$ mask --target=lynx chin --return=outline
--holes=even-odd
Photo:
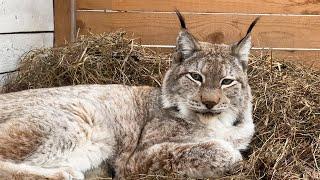
[[[26,179],[30,178],[69,179],[84,179],[87,171],[98,167],[102,164],[106,164],[111,168],[113,179],[125,179],[129,176],[136,174],[159,174],[176,173],[194,178],[217,177],[232,169],[236,164],[242,160],[241,150],[245,150],[250,142],[254,132],[254,126],[252,118],[252,99],[246,71],[248,63],[248,57],[251,46],[251,31],[258,19],[253,21],[244,37],[238,42],[230,45],[199,42],[188,30],[183,16],[177,11],[181,26],[181,30],[177,38],[176,50],[173,56],[171,67],[167,71],[161,88],[142,86],[108,85],[84,85],[30,90],[0,95],[0,179]]]

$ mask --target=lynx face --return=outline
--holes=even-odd
[[[165,108],[176,107],[184,118],[194,114],[205,116],[214,116],[226,112],[231,112],[236,115],[243,110],[251,99],[251,94],[247,79],[246,73],[248,57],[251,46],[251,41],[250,32],[256,21],[253,22],[249,29],[247,34],[242,40],[235,44],[231,45],[220,44],[220,45],[202,42],[198,42],[186,29],[183,17],[178,12],[178,16],[181,22],[182,29],[177,39],[177,50],[173,58],[173,62],[171,67],[167,72],[164,81],[162,91],[163,95],[162,99]]]
[[[180,63],[174,63],[165,78],[165,91],[168,96],[166,96],[170,105],[176,105],[178,109],[185,113],[190,111],[206,115],[212,115],[219,114],[229,109],[237,109],[242,106],[244,97],[249,95],[248,94],[249,87],[248,86],[246,75],[238,60],[233,56],[231,54],[230,46],[216,45],[212,45],[206,44],[208,49],[196,52],[190,57]]]

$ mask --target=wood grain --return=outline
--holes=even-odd
[[[73,0],[54,0],[54,16],[55,20],[54,25],[55,32],[54,33],[54,45],[57,46],[65,45],[67,42],[71,42],[72,38],[73,39],[72,35],[73,29],[72,24],[72,13],[76,13],[72,11],[71,1]]]
[[[110,10],[112,9],[112,5],[114,2],[114,0],[77,0],[77,9],[88,10],[95,10],[93,9],[100,10],[108,9]],[[135,1],[138,2],[139,4],[139,1]]]
[[[218,12],[241,13],[270,13],[293,14],[320,14],[320,1],[316,0],[248,0],[181,0],[77,0],[77,9],[101,9],[124,10],[128,11],[132,10],[143,11],[172,11],[177,7],[180,11],[195,12]]]
[[[179,24],[176,15],[172,13],[110,13],[88,12],[78,12],[77,21],[81,34],[84,34],[90,31],[95,33],[108,32],[114,31],[120,29],[127,31],[129,35],[140,38],[139,40],[144,44],[155,44],[170,45],[175,44],[175,40],[179,30]],[[311,16],[306,17],[278,16],[263,16],[253,31],[253,41],[255,47],[291,48],[320,48],[320,18]],[[246,15],[194,15],[186,14],[185,16],[188,28],[199,40],[217,43],[232,43],[241,39],[244,35],[249,25],[256,16]]]
[[[255,57],[259,57],[262,55],[267,55],[275,61],[280,62],[293,62],[297,64],[305,66],[306,68],[310,68],[320,70],[320,51],[296,51],[276,50],[255,50],[251,49],[251,54],[257,56]]]
[[[31,0],[0,0],[0,5],[1,3],[0,10],[0,33],[22,32],[33,31],[53,31],[53,5],[52,0],[45,1]]]
[[[53,33],[39,33],[35,34],[12,34],[0,35],[0,73],[16,70],[16,68],[21,56],[25,53],[32,49],[37,48],[48,47],[52,47],[53,45]]]

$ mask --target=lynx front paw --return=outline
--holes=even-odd
[[[230,163],[236,163],[243,160],[241,159],[243,159],[241,154],[239,150],[235,149],[230,143],[223,140],[215,140],[215,145],[218,147],[216,148],[221,150],[219,151],[224,152],[221,154],[225,154],[225,158],[228,159],[230,159]]]
[[[231,170],[235,166],[242,160],[241,154],[238,150],[234,149],[232,145],[222,140],[217,140],[211,142],[196,144],[189,146],[181,146],[175,149],[174,157],[176,157],[173,162],[178,162],[173,164],[174,171],[187,175],[193,178],[201,178],[214,177],[222,175],[226,172]]]

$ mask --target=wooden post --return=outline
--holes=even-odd
[[[66,43],[74,41],[76,36],[76,9],[75,11],[76,5],[76,0],[54,0],[54,45],[57,46],[61,46],[66,44]]]

